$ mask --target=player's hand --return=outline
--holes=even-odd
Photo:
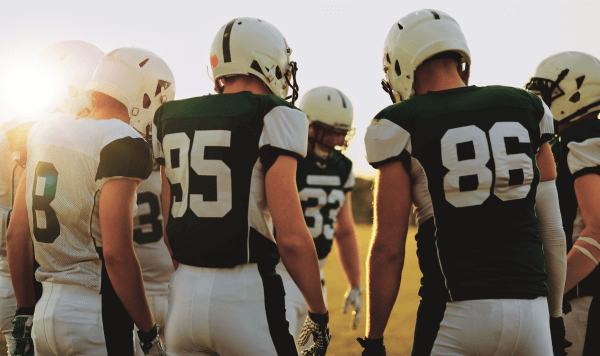
[[[34,347],[31,335],[33,320],[34,307],[29,308],[17,308],[14,319],[12,320],[13,328],[12,335],[15,341],[10,348],[10,355],[15,356],[34,356]]]
[[[552,344],[554,356],[567,356],[565,349],[573,345],[572,343],[565,339],[565,329],[564,322],[562,317],[555,318],[551,317],[550,320],[550,327]]]
[[[314,314],[309,312],[304,324],[298,340],[298,345],[303,346],[307,343],[311,334],[312,334],[314,343],[309,349],[302,352],[302,355],[317,356],[321,356],[325,355],[331,339],[331,335],[328,327],[329,317],[329,313],[321,314]]]
[[[346,292],[344,297],[345,299],[343,310],[343,313],[347,313],[352,305],[353,309],[354,309],[352,313],[354,316],[352,324],[352,329],[355,331],[362,317],[362,297],[363,290],[361,286],[351,286],[351,288]]]
[[[165,350],[163,345],[159,336],[159,326],[155,324],[153,328],[148,332],[143,332],[138,330],[138,336],[140,341],[140,345],[142,350],[145,355],[160,356],[166,356]]]
[[[386,356],[386,351],[385,346],[383,341],[383,337],[380,339],[369,339],[365,338],[358,338],[357,340],[364,349],[361,356]]]

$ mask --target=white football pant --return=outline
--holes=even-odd
[[[285,268],[285,267],[281,261],[276,267],[276,271],[282,278],[286,294],[285,301],[286,315],[290,325],[289,329],[294,338],[294,339],[298,352],[308,349],[313,343],[312,335],[306,345],[302,346],[298,346],[297,341],[303,327],[305,321],[308,316],[308,306],[301,292]],[[324,275],[323,268],[327,258],[318,261],[319,262],[321,281],[324,281]],[[325,303],[327,306],[326,288],[323,284],[322,290]]]
[[[584,347],[590,307],[593,297],[591,296],[584,297],[579,297],[568,301],[573,311],[563,315],[566,332],[565,338],[572,343],[571,347],[565,349],[569,356],[582,356]]]
[[[268,273],[261,273],[257,264],[244,264],[231,268],[202,268],[181,264],[172,277],[169,292],[168,308],[165,331],[165,343],[167,355],[177,356],[200,355],[245,356],[295,355],[296,351],[285,315],[285,294],[280,276],[276,274],[273,266]]]
[[[540,297],[532,300],[520,299],[495,299],[446,302],[446,309],[430,355],[459,356],[544,356],[553,355],[549,323],[549,313],[546,297]]]

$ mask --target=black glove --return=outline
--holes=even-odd
[[[551,317],[550,320],[550,327],[552,344],[554,356],[567,356],[565,349],[569,347],[573,344],[565,339],[565,329],[564,322],[562,317],[555,318]]]
[[[572,311],[572,308],[569,302],[563,299],[562,310],[563,308],[563,314],[565,314],[565,315]]]
[[[33,320],[34,307],[26,308],[21,308],[17,307],[15,317],[12,321],[13,325],[12,335],[15,341],[10,348],[10,355],[15,356],[34,356],[34,347],[31,335]]]
[[[386,356],[386,351],[385,346],[383,341],[383,337],[380,339],[369,339],[365,338],[357,338],[357,340],[364,349],[361,356]]]
[[[304,324],[298,340],[298,345],[303,347],[307,343],[310,335],[312,334],[314,343],[309,349],[302,352],[302,355],[313,356],[324,356],[325,354],[331,339],[331,335],[328,327],[329,317],[329,313],[321,314],[314,314],[309,312]]]
[[[143,332],[138,329],[138,336],[140,343],[141,348],[145,355],[162,356],[166,355],[163,345],[159,336],[159,326],[155,324],[153,328],[148,332]]]

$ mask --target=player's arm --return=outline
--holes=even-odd
[[[168,237],[166,232],[168,219],[170,210],[170,185],[168,179],[166,175],[166,169],[164,165],[160,165],[161,175],[161,192],[163,223],[163,238],[166,245],[172,258],[173,254],[173,253],[169,243]],[[173,265],[176,271],[180,263],[173,259],[172,260]]]
[[[281,153],[277,158],[275,162],[269,169],[265,177],[265,186],[268,205],[277,233],[277,246],[285,267],[303,295],[311,313],[324,314],[328,312],[323,299],[318,262],[315,246],[304,219],[296,185],[296,172],[297,162],[296,158]]]
[[[594,270],[600,260],[600,174],[590,173],[576,178],[574,185],[578,204],[582,215],[584,226],[585,226],[567,257],[567,274],[565,287],[564,289],[565,293],[570,290]]]
[[[334,239],[337,245],[339,257],[347,279],[351,286],[361,286],[361,275],[360,264],[354,219],[353,218],[351,206],[351,192],[347,192],[345,201],[336,219]]]
[[[541,145],[539,150],[536,156],[536,161],[538,168],[540,172],[540,182],[553,181],[557,178],[556,166],[552,152],[549,144],[546,142]]]
[[[24,308],[35,307],[36,303],[34,288],[34,257],[25,196],[26,190],[26,176],[23,174],[18,185],[17,193],[10,222],[7,233],[7,255],[10,273],[18,307]]]
[[[546,271],[548,275],[546,282],[549,289],[549,295],[548,300],[550,316],[556,318],[562,316],[562,298],[566,273],[566,240],[559,207],[558,194],[555,183],[556,175],[556,168],[553,156],[548,143],[544,143],[541,147],[536,157],[536,162],[540,171],[541,181],[538,186],[536,200],[536,214],[538,217],[537,227],[544,250]]]
[[[367,323],[366,334],[368,339],[381,339],[382,337],[399,290],[405,255],[405,244],[409,221],[411,202],[410,177],[400,161],[392,161],[378,167],[378,175],[375,183],[374,222],[374,232],[367,262]]]
[[[359,254],[354,221],[352,213],[351,192],[346,192],[346,198],[344,204],[340,210],[336,220],[334,239],[338,249],[338,254],[347,279],[351,287],[345,292],[344,301],[343,312],[347,313],[352,305],[354,312],[354,317],[351,328],[356,329],[362,317],[362,298],[361,275]]]
[[[138,182],[130,179],[113,179],[104,183],[100,196],[99,209],[100,223],[103,239],[103,251],[106,268],[115,291],[134,322],[142,332],[149,332],[155,325],[146,297],[139,263],[133,248],[133,206]]]

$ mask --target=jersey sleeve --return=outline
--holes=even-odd
[[[569,152],[567,158],[567,163],[570,171],[574,179],[575,179],[583,175],[591,173],[600,174],[600,155],[598,154],[600,151],[600,138],[591,138],[581,142],[571,142],[568,144]]]
[[[343,189],[344,187],[344,192],[346,193],[352,190],[355,184],[355,176],[353,170],[351,170],[345,183]]]
[[[162,146],[162,138],[163,140],[162,127],[161,116],[164,108],[166,104],[160,107],[156,112],[152,124],[152,142],[151,140],[152,147],[153,157],[159,165],[165,165],[165,161],[164,154]]]
[[[385,163],[398,160],[402,162],[408,172],[410,169],[410,165],[412,149],[411,144],[411,137],[409,132],[392,121],[382,118],[375,117],[367,129],[365,137],[365,144],[367,161],[376,169]]]
[[[152,171],[153,165],[151,149],[148,143],[142,137],[138,135],[139,137],[126,136],[117,138],[109,142],[103,146],[100,152],[100,160],[95,178],[98,188],[101,189],[104,183],[110,180],[126,178],[139,181],[142,181],[148,178]]]
[[[308,121],[305,114],[299,110],[285,106],[276,106],[265,115],[263,130],[259,140],[260,158],[262,163],[267,166],[267,170],[272,165],[280,154],[289,155],[298,159],[304,158],[307,153],[308,131]]]

